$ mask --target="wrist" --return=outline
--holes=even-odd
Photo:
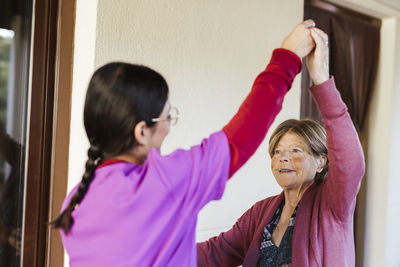
[[[292,48],[287,45],[286,46],[283,42],[280,48],[291,52],[291,53],[296,55],[296,56],[300,58],[300,60],[302,59],[302,55],[300,54],[299,53],[299,52]]]
[[[314,85],[319,85],[327,81],[328,79],[329,81],[329,75],[324,75],[322,76],[317,77],[313,78],[312,78]]]

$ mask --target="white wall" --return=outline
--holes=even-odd
[[[393,62],[394,42],[389,41],[393,38],[393,19],[382,19],[381,36],[381,46],[380,63],[381,67],[378,73],[376,90],[371,101],[368,118],[368,148],[366,162],[367,166],[366,187],[366,205],[367,209],[366,212],[364,262],[364,266],[384,266],[385,258],[385,251],[387,251],[387,225],[388,221],[387,204],[387,194],[389,186],[388,182],[390,161],[392,105],[391,106],[393,82]],[[382,66],[384,62],[388,65]]]
[[[95,69],[95,53],[96,33],[97,11],[97,0],[76,0],[76,16],[74,48],[73,77],[71,108],[70,146],[69,157],[68,192],[80,181],[83,174],[85,164],[87,157],[87,151],[89,144],[85,132],[83,124],[83,110],[86,91],[90,78]]]
[[[112,1],[104,0],[88,2],[81,0],[77,2],[77,15],[71,125],[71,136],[69,178],[69,190],[80,180],[86,155],[87,144],[82,121],[84,95],[89,78],[95,67],[114,60],[119,60],[148,65],[163,74],[168,81],[171,91],[171,102],[180,108],[182,116],[177,126],[173,128],[162,149],[165,154],[178,147],[188,147],[199,142],[202,138],[223,127],[234,114],[248,92],[256,75],[265,68],[273,49],[280,46],[281,41],[303,17],[303,1],[298,0],[250,1],[190,1],[176,0],[170,1],[126,0]],[[270,171],[265,142],[254,157],[229,183],[222,201],[209,204],[199,216],[198,231],[199,241],[230,227],[241,214],[255,202],[280,191]],[[300,94],[298,77],[285,101],[283,111],[276,121],[299,116]]]
[[[211,133],[222,128],[234,114],[241,102],[247,94],[256,75],[265,68],[273,49],[280,46],[281,41],[303,17],[303,1],[286,0],[282,1],[234,1],[220,0],[216,1],[178,0],[164,1],[148,0],[136,1],[124,0],[116,1],[100,0],[98,6],[96,49],[95,65],[99,66],[110,61],[119,60],[148,65],[164,75],[169,84],[171,92],[171,102],[179,108],[182,116],[177,126],[173,128],[166,140],[162,152],[167,153],[178,147],[188,147],[199,142]],[[198,233],[199,240],[215,235],[231,226],[240,215],[256,201],[280,191],[275,182],[268,168],[266,145],[264,143],[253,159],[228,184],[223,200],[208,205],[199,216]],[[298,80],[285,102],[284,112],[276,121],[292,117],[298,117],[300,93]]]
[[[87,85],[94,70],[95,52],[96,29],[97,15],[97,0],[76,0],[76,12],[74,50],[73,75],[73,84],[71,102],[71,115],[70,138],[69,163],[68,174],[68,192],[81,180],[84,169],[84,164],[87,158],[86,153],[89,144],[84,131],[83,122],[83,109],[86,90]],[[65,252],[64,265],[69,267],[69,258]]]
[[[391,126],[390,153],[389,159],[388,194],[387,209],[386,238],[385,265],[388,266],[400,266],[400,255],[399,251],[400,245],[400,230],[398,223],[400,220],[400,196],[399,192],[400,186],[400,175],[399,171],[400,155],[399,153],[400,149],[400,101],[400,15],[395,20],[393,17],[393,29],[394,37],[392,34],[393,41],[394,43],[392,53],[394,59],[393,62],[393,87],[392,97],[389,101],[392,105],[391,116],[392,114]]]

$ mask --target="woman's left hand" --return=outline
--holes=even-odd
[[[329,57],[328,38],[327,34],[321,30],[317,28],[311,28],[310,31],[316,45],[314,51],[309,54],[306,59],[307,68],[313,81],[316,86],[328,80],[329,78]]]

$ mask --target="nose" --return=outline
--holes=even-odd
[[[279,162],[288,162],[290,157],[289,154],[289,152],[285,151],[287,152],[282,152],[279,160],[281,161]]]

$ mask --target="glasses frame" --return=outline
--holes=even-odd
[[[162,118],[160,117],[156,118],[152,118],[151,121],[151,122],[155,122],[168,121],[172,126],[177,124],[178,120],[180,116],[178,108],[171,106],[169,110],[169,112],[166,118]],[[173,111],[174,115],[171,115],[171,111]]]

